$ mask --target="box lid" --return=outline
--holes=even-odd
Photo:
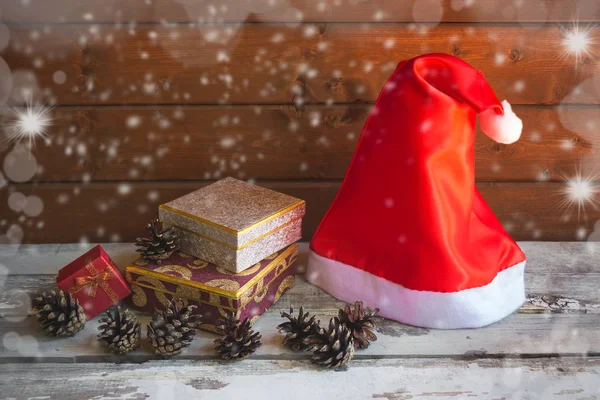
[[[56,279],[57,283],[64,281],[69,278],[75,273],[83,266],[91,262],[95,262],[96,260],[101,259],[100,263],[105,266],[111,264],[112,261],[100,245],[96,245],[96,246],[86,252],[59,270],[58,275]]]
[[[270,234],[304,216],[305,204],[303,200],[265,188],[232,178],[226,178],[217,182],[159,206],[159,215],[161,220],[166,223],[237,249],[241,249],[249,244]]]
[[[138,277],[149,277],[159,281],[164,284],[169,284],[173,287],[183,286],[196,289],[200,292],[219,295],[231,299],[238,300],[248,296],[248,293],[253,291],[254,287],[259,283],[266,285],[290,267],[293,263],[297,255],[298,244],[293,244],[275,253],[261,261],[252,267],[240,273],[234,273],[208,262],[181,252],[175,252],[168,258],[159,263],[152,261],[147,261],[141,258],[137,260],[132,264],[126,267],[126,276],[130,284],[139,284],[143,282]],[[162,285],[163,291],[168,291],[169,287]]]
[[[61,290],[74,294],[80,302],[88,318],[92,318],[120,300],[130,295],[131,291],[116,265],[100,245],[97,245],[64,267],[60,269],[56,279],[57,285]]]

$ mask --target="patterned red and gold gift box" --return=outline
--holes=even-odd
[[[130,301],[133,307],[142,311],[153,312],[156,308],[161,309],[166,302],[174,297],[181,298],[187,303],[197,305],[199,313],[203,315],[201,329],[214,332],[218,319],[229,312],[235,312],[240,319],[250,318],[253,322],[273,304],[278,301],[282,294],[293,286],[294,278],[292,265],[298,256],[298,244],[294,244],[269,256],[241,273],[234,273],[216,265],[181,252],[176,252],[159,264],[141,259],[126,267],[126,279],[130,283],[133,294]]]
[[[58,287],[63,291],[72,293],[82,306],[88,319],[95,317],[113,305],[131,294],[131,291],[116,265],[99,244],[60,270],[56,279]]]

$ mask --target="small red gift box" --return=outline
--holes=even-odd
[[[60,270],[57,279],[57,285],[63,291],[72,293],[81,304],[88,319],[95,317],[113,305],[131,294],[131,290],[115,264],[99,244]]]

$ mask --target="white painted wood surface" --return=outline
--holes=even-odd
[[[378,340],[368,349],[359,351],[347,369],[340,371],[323,371],[311,365],[306,354],[289,352],[281,346],[281,337],[274,328],[282,321],[278,313],[291,305],[303,305],[325,321],[335,314],[341,303],[302,280],[254,324],[263,336],[263,345],[253,357],[240,363],[224,363],[216,360],[212,345],[214,334],[202,332],[182,356],[170,361],[158,360],[145,348],[124,357],[111,356],[96,342],[97,320],[88,322],[84,331],[69,339],[48,338],[42,334],[34,318],[28,316],[31,296],[40,290],[53,288],[57,270],[93,245],[0,246],[0,398],[113,399],[247,398],[326,399],[498,398],[545,398],[580,399],[600,398],[600,244],[584,243],[520,243],[528,257],[526,284],[529,300],[519,311],[500,322],[481,329],[445,331],[417,328],[382,319]],[[132,244],[106,244],[105,248],[121,268],[137,257]],[[302,270],[305,257],[300,257],[297,268]],[[150,317],[140,315],[145,324]]]
[[[598,395],[598,373],[600,366],[598,360],[570,359],[485,359],[468,361],[443,358],[439,359],[406,359],[354,360],[347,369],[339,371],[320,370],[303,361],[289,360],[246,360],[238,363],[174,361],[140,364],[82,364],[76,365],[42,364],[33,368],[26,364],[0,365],[0,397],[23,399],[27,398],[72,400],[79,399],[156,399],[164,400],[213,399],[241,400],[274,399],[296,400],[327,399],[335,400],[398,399],[595,399]]]

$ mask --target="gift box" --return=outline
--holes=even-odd
[[[93,318],[106,310],[113,305],[131,294],[130,288],[117,267],[99,244],[60,270],[56,280],[59,288],[64,291],[72,293],[82,306],[88,319]]]
[[[305,213],[305,201],[232,178],[227,178],[167,203],[159,206],[159,218],[164,224],[175,227],[179,234],[179,250],[215,264],[234,272],[240,272],[252,266],[269,255],[301,239],[301,230],[302,218]]]
[[[202,314],[201,329],[214,332],[219,318],[231,312],[236,313],[240,319],[250,318],[253,322],[279,299],[284,292],[293,287],[294,278],[292,265],[297,257],[298,245],[294,244],[273,254],[241,273],[236,274],[216,265],[181,252],[176,252],[161,263],[139,259],[132,264],[126,267],[126,277],[131,286],[133,293],[129,301],[132,307],[145,312],[152,312],[156,309],[163,309],[165,303],[175,297],[183,299],[186,304],[194,304],[198,306],[197,312]]]

